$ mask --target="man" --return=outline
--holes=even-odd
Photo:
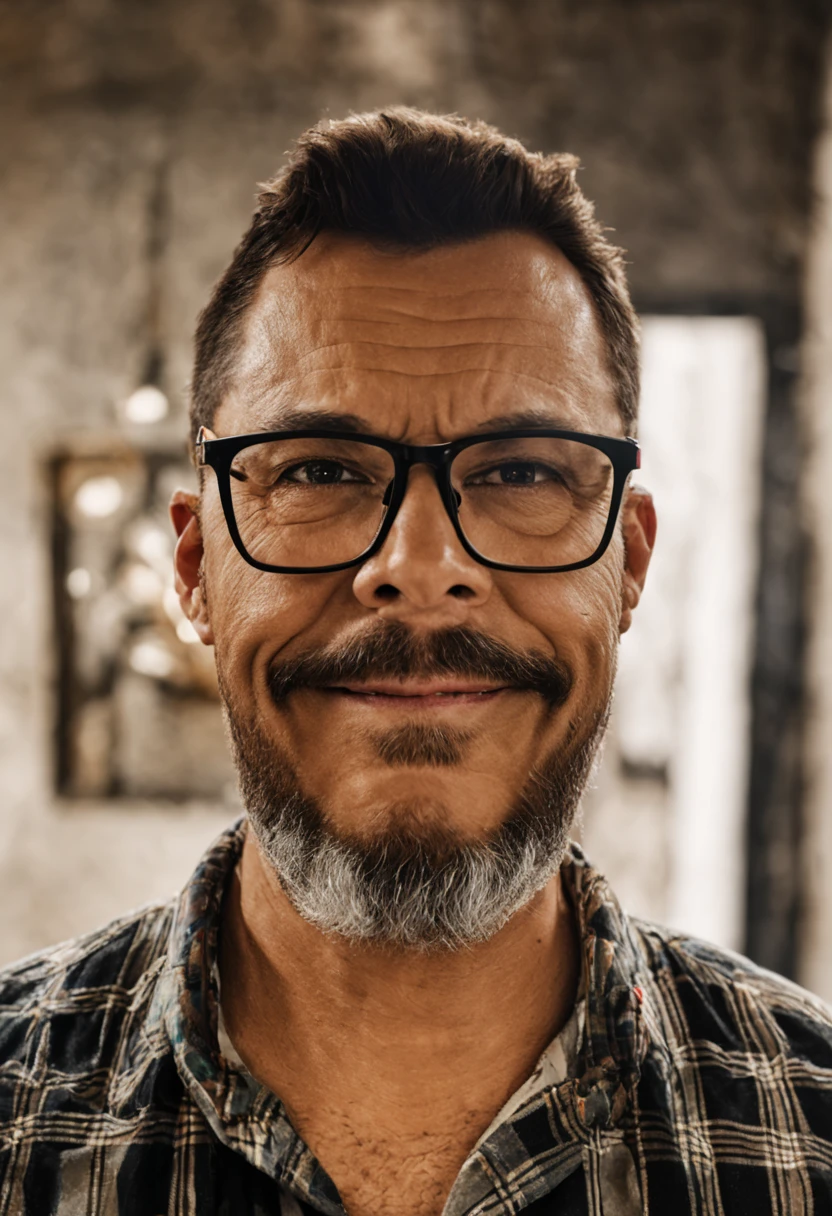
[[[0,986],[0,1212],[36,1214],[341,1213],[357,1216],[458,1216],[491,1213],[806,1213],[832,1210],[832,1023],[811,996],[738,957],[629,919],[567,835],[607,720],[619,639],[640,599],[656,530],[652,501],[629,477],[636,467],[637,333],[620,263],[576,185],[572,158],[534,156],[486,126],[395,109],[307,131],[287,171],[263,191],[253,222],[198,325],[192,420],[201,492],[174,495],[177,592],[202,642],[215,647],[219,684],[248,818],[213,845],[178,901],[143,911],[7,970]]]

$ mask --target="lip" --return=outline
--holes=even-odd
[[[509,690],[507,686],[468,681],[440,682],[425,683],[385,681],[362,684],[332,685],[321,690],[329,694],[342,697],[350,703],[376,709],[450,709],[454,707],[484,705],[493,701]]]
[[[330,686],[331,690],[366,696],[377,696],[411,698],[441,696],[472,695],[481,695],[504,690],[506,686],[493,684],[484,681],[448,680],[427,682],[409,681],[372,681]]]

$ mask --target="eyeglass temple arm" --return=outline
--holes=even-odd
[[[206,457],[206,450],[205,445],[207,441],[208,430],[204,425],[199,428],[195,442],[195,462],[198,467],[203,467],[207,464]]]

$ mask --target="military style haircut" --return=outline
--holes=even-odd
[[[637,413],[639,389],[638,324],[626,284],[622,253],[608,238],[576,181],[578,161],[572,154],[535,154],[486,123],[397,107],[317,124],[300,136],[287,166],[261,189],[252,221],[200,317],[197,328],[191,409],[192,437],[202,425],[210,426],[215,412],[232,385],[236,358],[242,342],[246,313],[266,272],[275,264],[293,262],[324,231],[351,233],[389,247],[418,251],[468,241],[496,232],[518,230],[539,234],[559,248],[579,272],[591,296],[605,341],[619,409],[626,429],[632,433]]]

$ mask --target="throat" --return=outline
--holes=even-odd
[[[558,877],[491,940],[466,950],[429,953],[357,945],[323,933],[301,918],[269,875],[250,838],[223,905],[219,961],[224,1055],[281,1098],[294,1128],[330,1176],[351,1216],[439,1215],[467,1157],[497,1117],[508,1117],[524,1086],[553,1080],[537,1070],[545,1051],[570,1021],[578,985],[578,946],[573,914]]]
[[[510,1119],[531,1097],[566,1080],[575,1057],[583,1021],[583,1001],[579,1001],[568,1021],[527,1078],[500,1103],[492,1090],[484,1095],[473,1078],[470,1096],[458,1088],[429,1103],[414,1101],[414,1090],[406,1073],[392,1092],[382,1093],[382,1085],[374,1087],[372,1078],[358,1089],[336,1083],[314,1087],[286,1075],[276,1078],[272,1088],[281,1094],[293,1126],[334,1183],[349,1216],[399,1216],[402,1211],[419,1216],[441,1216],[453,1187],[462,1177],[468,1161],[479,1142]],[[224,1028],[220,1009],[220,1049],[227,1059],[238,1066],[244,1064]]]

